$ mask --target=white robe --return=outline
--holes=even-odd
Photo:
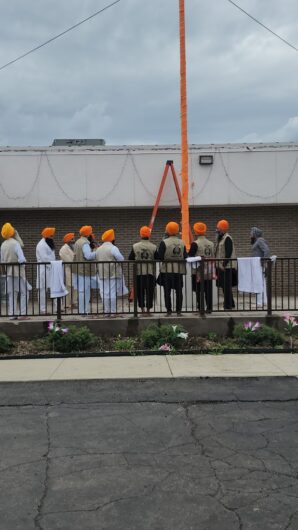
[[[48,262],[48,265],[42,265],[37,267],[37,288],[40,289],[47,287],[47,290],[50,286],[50,262],[56,259],[55,255],[55,251],[50,248],[46,242],[44,238],[42,238],[37,245],[36,250],[36,258],[38,263],[43,263]]]
[[[66,243],[60,248],[59,253],[59,255],[62,261],[66,263],[70,263],[73,262],[74,256],[74,252],[70,246]],[[73,286],[72,285],[72,271],[71,266],[64,266],[65,274],[65,283],[67,287]]]

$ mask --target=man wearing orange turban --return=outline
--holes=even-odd
[[[39,295],[39,312],[46,315],[47,309],[47,298],[50,287],[50,271],[51,269],[50,262],[56,260],[55,251],[54,237],[56,229],[53,227],[46,227],[41,231],[42,238],[36,246],[36,259],[38,263],[37,268],[37,283],[36,283]],[[57,304],[57,300],[54,298],[54,311],[56,311]]]
[[[182,292],[183,286],[183,277],[186,273],[186,269],[185,260],[187,256],[186,248],[184,242],[179,237],[179,227],[178,223],[171,221],[166,226],[165,233],[166,231],[167,238],[160,243],[158,251],[159,259],[164,262],[161,267],[160,271],[160,275],[157,280],[164,289],[164,298],[168,316],[172,315],[171,291],[175,289],[176,297],[176,311],[178,316],[181,315],[183,296]]]
[[[4,240],[1,246],[1,263],[12,264],[18,263],[20,265],[7,265],[6,270],[6,290],[8,297],[8,315],[13,319],[17,319],[19,314],[21,314],[20,319],[24,320],[30,318],[25,316],[28,310],[29,292],[32,288],[26,279],[25,264],[26,260],[22,248],[24,245],[18,233],[10,223],[5,223],[2,227],[1,234]],[[19,298],[19,308],[18,305],[18,296]]]
[[[215,256],[218,261],[216,262],[217,269],[217,285],[223,289],[224,299],[224,309],[229,310],[233,309],[236,306],[233,298],[232,287],[237,284],[236,257],[235,246],[232,238],[228,232],[229,228],[229,222],[223,218],[222,220],[218,221],[216,228],[217,236],[217,241],[215,251]]]
[[[96,258],[95,252],[91,251],[89,238],[93,232],[93,229],[91,225],[83,225],[80,230],[80,238],[75,242],[74,249],[74,268],[76,284],[79,292],[79,314],[88,314],[90,310],[91,284],[92,277],[96,277],[96,266],[94,262]]]
[[[116,316],[117,308],[117,298],[129,293],[124,282],[123,271],[120,262],[124,261],[124,258],[117,246],[115,246],[115,232],[112,228],[103,233],[101,238],[103,243],[96,251],[97,271],[99,279],[99,285],[102,301],[103,299],[103,310],[106,316]]]
[[[214,244],[205,237],[207,227],[205,223],[201,222],[194,223],[193,229],[198,239],[192,242],[189,252],[189,257],[196,258],[196,257],[204,259],[204,278],[201,280],[199,269],[199,260],[192,269],[192,290],[196,293],[196,297],[198,312],[201,308],[201,283],[203,280],[205,298],[207,310],[206,309],[207,314],[212,312],[212,280],[214,273],[214,261],[211,260],[214,258]]]
[[[77,302],[77,291],[74,290],[73,286],[72,277],[72,273],[76,272],[72,270],[72,265],[64,264],[65,280],[65,285],[68,292],[65,298],[65,308],[67,309],[75,307]],[[74,259],[74,253],[75,235],[74,231],[69,233],[65,234],[63,238],[64,244],[60,249],[59,252],[60,259],[65,263],[72,263]]]
[[[152,262],[158,258],[157,246],[150,241],[151,229],[147,226],[142,226],[140,229],[140,234],[141,240],[133,245],[132,249],[129,256],[128,260],[136,260],[143,263],[137,265],[136,273],[137,272],[136,282],[138,303],[144,316],[150,316],[150,310],[153,306],[153,301],[155,285],[155,264],[147,262]],[[147,312],[144,311],[146,306]]]

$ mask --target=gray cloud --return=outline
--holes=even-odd
[[[6,145],[49,145],[54,137],[105,137],[108,143],[179,143],[179,69],[178,2],[171,0],[145,2],[141,0],[123,0],[118,5],[45,48],[0,72],[0,143]],[[297,54],[255,24],[225,1],[186,0],[187,14],[188,87],[189,103],[189,142],[226,142],[249,138],[297,140],[297,95],[298,81]],[[0,64],[4,63],[107,4],[109,0],[70,0],[63,2],[56,0],[11,0],[1,6],[0,35]],[[270,12],[267,0],[239,0],[242,6],[296,45],[298,5],[295,0],[270,0]]]

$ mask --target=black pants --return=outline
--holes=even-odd
[[[204,281],[204,291],[206,304],[206,308],[208,311],[212,311],[213,305],[213,288],[212,279],[208,280],[209,279],[205,280]],[[201,309],[200,296],[201,282],[197,282],[196,280],[196,276],[192,274],[192,289],[196,294],[197,307],[199,311]]]
[[[235,303],[233,298],[232,287],[232,269],[225,269],[224,271],[220,271],[220,283],[219,283],[223,290],[224,298],[224,309],[229,310],[234,308],[235,307]]]
[[[183,275],[178,273],[162,273],[162,284],[164,288],[164,295],[165,305],[168,312],[172,311],[171,291],[175,289],[176,297],[176,312],[181,312],[182,308],[183,298]]]
[[[139,307],[142,309],[146,307],[148,311],[153,307],[153,303],[155,284],[155,277],[149,273],[145,275],[137,275],[137,298]]]

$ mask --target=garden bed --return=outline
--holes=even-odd
[[[233,337],[229,338],[220,337],[213,333],[209,333],[208,337],[200,337],[190,336],[181,326],[166,324],[158,325],[154,324],[142,331],[138,337],[127,337],[119,335],[115,337],[97,337],[85,326],[78,328],[74,326],[67,328],[56,322],[50,323],[48,331],[43,338],[38,338],[13,342],[7,335],[0,333],[0,359],[21,359],[71,357],[143,356],[148,355],[203,355],[210,354],[214,355],[235,354],[267,354],[298,353],[298,338],[292,332],[298,324],[291,316],[290,327],[287,323],[284,334],[274,328],[251,321],[243,324],[239,324],[235,327]]]

